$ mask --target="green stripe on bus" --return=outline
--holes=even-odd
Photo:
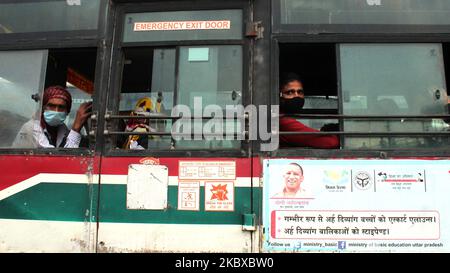
[[[126,185],[109,185],[109,187],[102,188],[100,198],[101,202],[100,209],[100,222],[107,222],[144,223],[184,224],[242,224],[242,218],[244,213],[250,213],[251,209],[251,188],[247,187],[235,187],[235,211],[231,212],[220,212],[204,211],[204,187],[200,188],[200,211],[181,211],[177,210],[177,186],[169,186],[168,201],[168,208],[166,211],[146,210],[126,210]]]
[[[235,212],[216,212],[204,211],[204,188],[200,187],[200,211],[177,211],[177,186],[169,186],[168,201],[168,209],[164,211],[146,210],[126,210],[126,185],[114,185],[106,184],[101,186],[100,201],[100,210],[99,217],[101,222],[132,223],[153,223],[176,224],[242,224],[242,214],[250,213],[251,195],[251,187],[235,187]],[[16,219],[62,221],[88,221],[90,200],[89,195],[89,187],[85,184],[42,183],[0,201],[0,218],[7,219]],[[261,193],[261,188],[253,188],[253,197],[260,201]],[[253,208],[256,212],[260,211],[260,207]]]
[[[84,184],[41,183],[0,201],[0,218],[7,219],[47,220],[66,221],[88,221],[90,202],[88,185]]]

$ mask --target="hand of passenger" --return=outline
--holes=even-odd
[[[140,145],[139,145],[138,141],[132,140],[130,144],[130,149],[137,150],[144,150],[145,148]]]
[[[92,112],[92,102],[86,102],[82,104],[81,104],[78,110],[77,111],[75,119],[73,124],[72,129],[73,130],[77,132],[80,132],[81,129],[89,117],[91,116]]]
[[[339,124],[337,123],[326,123],[328,124],[324,124],[320,130],[321,131],[339,131]]]

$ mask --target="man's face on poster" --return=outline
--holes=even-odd
[[[290,164],[286,166],[286,169],[284,174],[285,188],[286,191],[295,192],[299,190],[300,186],[300,185],[303,181],[304,177],[301,169],[298,165],[294,164]]]

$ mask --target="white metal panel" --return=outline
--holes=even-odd
[[[129,164],[127,183],[127,209],[134,209],[162,210],[167,208],[168,184],[169,177],[168,176],[168,167],[161,165]]]
[[[56,221],[28,220],[6,219],[0,219],[0,253],[15,253],[19,252],[30,253],[76,253],[95,252],[96,222],[78,222]]]
[[[253,232],[242,231],[242,225],[214,225],[208,224],[204,225],[196,224],[148,224],[126,223],[106,223],[102,222],[99,227],[99,235],[98,239],[99,245],[98,252],[205,252],[222,252],[249,253],[258,249],[252,249],[252,236]]]

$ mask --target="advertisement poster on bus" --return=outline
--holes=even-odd
[[[265,228],[264,239],[264,250],[270,252],[450,252],[450,232],[444,232],[450,229],[450,200],[448,196],[450,189],[450,160],[333,160],[269,159],[264,161],[264,202],[263,223]]]

